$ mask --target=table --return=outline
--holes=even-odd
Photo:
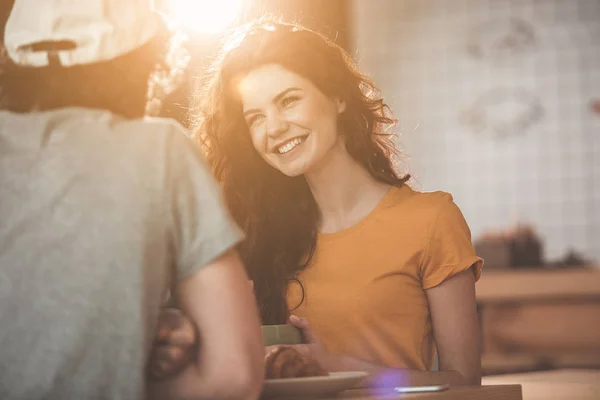
[[[513,400],[523,400],[521,392],[521,386],[516,384],[509,385],[491,385],[476,387],[464,386],[466,387],[454,387],[444,391],[427,393],[411,394],[397,394],[390,390],[377,390],[359,389],[349,390],[342,392],[336,396],[332,397],[319,398],[318,400],[342,400],[346,399],[353,400],[388,400],[392,399],[411,400]]]
[[[523,396],[525,400],[556,400],[561,399],[595,400],[600,399],[600,369],[593,370],[577,369],[560,369],[560,370],[491,376],[483,377],[484,384],[519,384],[522,386]]]
[[[384,392],[377,392],[361,390],[344,392],[334,399],[370,400],[389,399],[397,399],[410,400],[414,399],[425,400],[516,400],[522,400],[521,388],[520,385],[487,385],[489,386],[471,387],[454,387],[441,392],[436,392],[413,394],[396,394],[390,391]]]

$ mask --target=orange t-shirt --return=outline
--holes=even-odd
[[[391,368],[431,370],[434,356],[434,338],[425,290],[436,286],[452,276],[473,266],[477,280],[480,275],[483,261],[477,257],[472,247],[470,231],[461,212],[449,194],[442,192],[420,193],[405,185],[400,188],[392,188],[373,211],[355,226],[333,234],[319,234],[312,262],[298,277],[305,289],[303,302],[301,286],[292,282],[288,288],[287,300],[289,309],[296,315],[307,318],[316,334],[331,352],[353,357]]]

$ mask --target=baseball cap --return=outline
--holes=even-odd
[[[18,65],[34,67],[44,67],[56,62],[65,67],[92,63],[110,60],[141,47],[159,32],[161,25],[160,13],[154,12],[154,0],[15,0],[5,28],[4,46],[10,59]]]

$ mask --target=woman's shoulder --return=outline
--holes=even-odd
[[[403,213],[418,214],[424,217],[433,217],[445,209],[456,207],[453,197],[450,193],[443,191],[421,191],[406,184],[399,187],[395,187],[391,189],[390,198],[386,208],[399,213]]]

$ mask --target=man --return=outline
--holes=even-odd
[[[263,348],[255,304],[244,270],[234,248],[241,236],[221,204],[219,192],[196,149],[188,140],[182,127],[169,120],[143,119],[149,80],[157,64],[162,65],[162,78],[172,76],[166,55],[174,41],[148,0],[16,0],[6,25],[4,41],[7,57],[0,68],[0,337],[0,399],[77,399],[206,398],[250,399],[258,397],[263,379]],[[191,364],[173,378],[153,384],[145,391],[146,368],[160,309],[169,288],[200,338]]]

